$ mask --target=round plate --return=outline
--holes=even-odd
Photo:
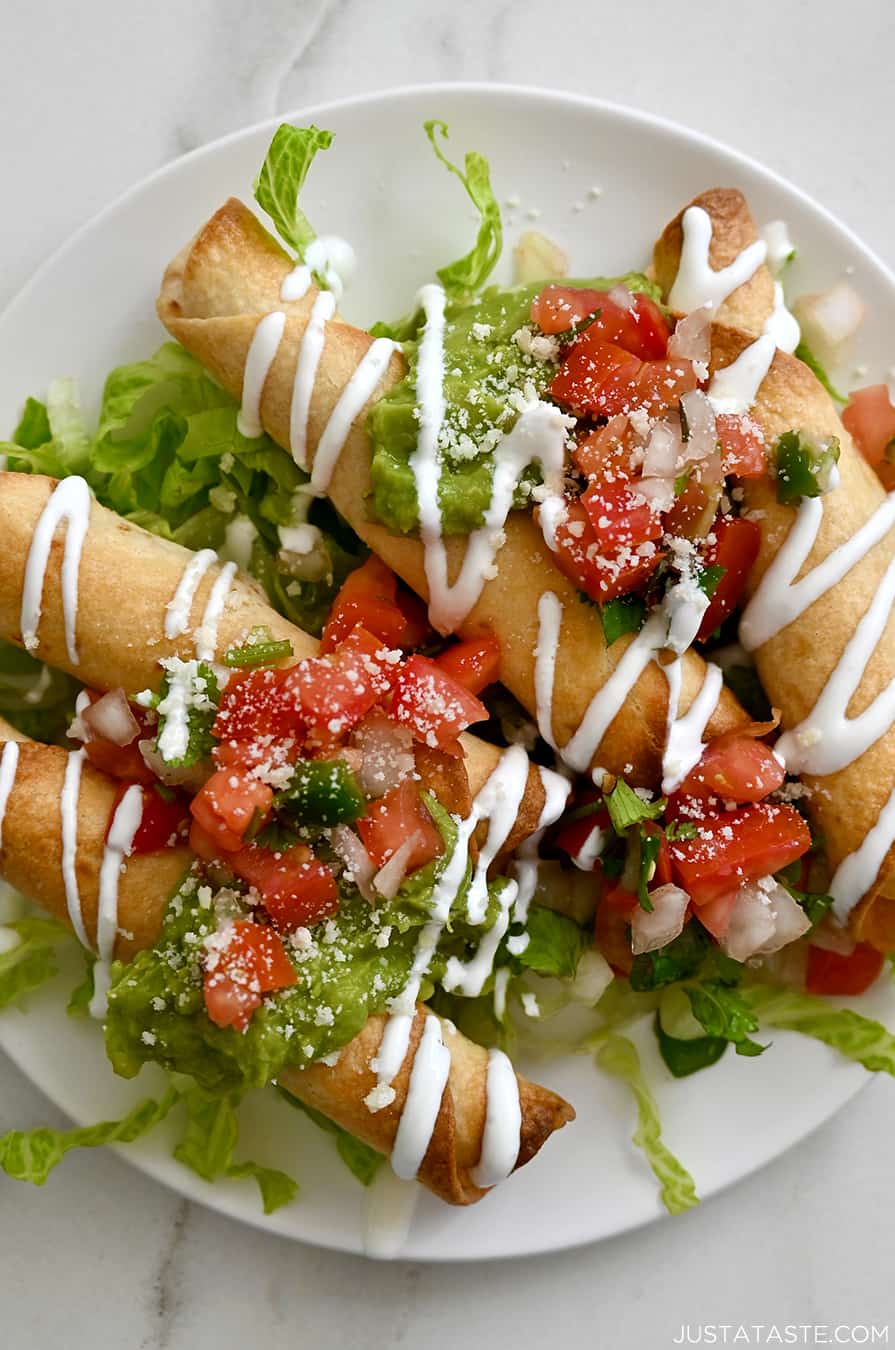
[[[698,134],[625,109],[558,94],[499,86],[451,85],[409,89],[303,110],[290,120],[316,122],[337,132],[335,145],[316,162],[301,203],[319,231],[349,236],[358,253],[358,275],[342,307],[361,325],[405,312],[418,285],[469,247],[476,220],[456,180],[436,163],[421,128],[426,118],[446,120],[454,158],[475,147],[489,157],[496,190],[505,211],[507,276],[511,244],[531,223],[568,249],[574,275],[611,274],[646,265],[657,232],[697,191],[734,184],[745,192],[759,222],[783,216],[800,251],[786,282],[795,291],[824,288],[848,269],[854,287],[872,302],[853,354],[873,378],[884,378],[881,359],[895,327],[895,280],[877,259],[829,214],[771,172]],[[155,317],[154,300],[164,266],[229,194],[247,199],[277,119],[188,155],[144,182],[86,226],[34,278],[0,318],[0,426],[13,427],[25,395],[42,391],[52,376],[75,375],[92,411],[109,368],[150,353],[166,337]],[[404,1254],[425,1261],[530,1255],[602,1238],[661,1216],[653,1175],[630,1143],[634,1114],[625,1087],[600,1075],[588,1058],[570,1058],[532,1065],[532,1071],[575,1103],[579,1115],[517,1176],[474,1209],[454,1210],[422,1195]],[[703,1198],[756,1168],[804,1137],[858,1091],[867,1075],[817,1043],[779,1032],[769,1053],[746,1061],[729,1053],[713,1068],[683,1082],[669,1078],[646,1025],[637,1034],[646,1072],[658,1098],[667,1143],[690,1169]],[[299,1177],[301,1193],[296,1203],[265,1219],[251,1183],[204,1184],[170,1158],[174,1121],[123,1153],[134,1164],[188,1197],[275,1232],[327,1247],[363,1252],[365,1193],[339,1162],[330,1139],[269,1092],[248,1101],[239,1153],[285,1167]],[[31,998],[28,1017],[10,1009],[0,1019],[0,1045],[62,1109],[83,1124],[117,1113],[160,1084],[149,1070],[131,1084],[113,1078],[97,1027],[65,1016],[64,1005],[75,969]],[[890,989],[879,986],[861,1005],[873,1016],[892,1009]]]

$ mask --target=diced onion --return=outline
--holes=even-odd
[[[569,995],[574,1001],[592,1007],[600,998],[614,978],[612,968],[603,956],[592,948],[583,954],[579,960],[575,975],[569,983]]]
[[[854,952],[856,945],[855,940],[847,928],[841,928],[837,925],[827,916],[821,924],[817,927],[812,935],[811,941],[812,945],[835,953],[844,956],[849,956]]]
[[[642,471],[644,478],[663,478],[671,480],[677,476],[682,459],[684,449],[679,419],[675,416],[673,421],[666,419],[658,422],[652,427],[649,439],[644,452]]]
[[[378,893],[386,900],[393,899],[405,877],[409,859],[418,841],[416,831],[399,846],[399,847],[373,877],[373,885]]]
[[[129,745],[139,735],[140,727],[130,708],[123,689],[119,688],[107,693],[80,712],[81,723],[88,733],[88,739],[103,739],[121,747]]]
[[[634,913],[631,923],[632,949],[635,955],[658,949],[679,936],[683,928],[684,917],[689,900],[688,894],[680,888],[670,883],[661,886],[648,894],[653,907],[651,913],[639,907]]]
[[[785,888],[771,878],[764,878],[757,882],[747,882],[740,887],[726,930],[720,941],[721,948],[733,959],[743,962],[754,956],[773,954],[805,933],[810,927],[810,922],[805,913]]]
[[[826,292],[801,296],[793,303],[792,310],[801,328],[803,339],[818,359],[825,364],[834,364],[841,355],[843,346],[852,338],[863,320],[865,309],[863,302],[851,285],[844,281],[839,281]]]
[[[630,291],[622,284],[617,284],[608,292],[608,297],[615,305],[624,310],[632,310],[635,305],[634,297]]]
[[[530,230],[523,233],[513,251],[514,282],[521,284],[560,279],[567,276],[569,268],[568,257],[562,248],[539,231]]]
[[[367,901],[375,900],[372,884],[375,866],[359,836],[348,825],[339,825],[332,830],[331,843],[336,852],[352,875],[359,892]]]
[[[684,359],[703,364],[708,364],[710,353],[711,319],[711,308],[706,305],[693,311],[678,322],[668,344],[668,354],[670,358]]]
[[[170,765],[162,757],[157,748],[155,740],[147,738],[138,741],[138,749],[145,764],[156,777],[164,784],[171,787],[183,787],[193,793],[198,792],[215,768],[208,760],[187,767]]]
[[[688,437],[683,446],[685,462],[698,463],[708,460],[717,448],[717,439],[714,413],[705,394],[698,389],[684,394],[681,400],[683,414],[686,419],[688,430]]]

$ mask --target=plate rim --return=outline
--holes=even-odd
[[[292,107],[232,130],[162,164],[130,185],[85,221],[48,254],[0,310],[0,324],[14,319],[17,309],[27,305],[47,273],[79,248],[84,238],[122,208],[186,166],[217,155],[234,144],[277,125],[377,105],[464,94],[497,102],[514,99],[572,109],[643,128],[676,142],[683,141],[719,155],[732,170],[743,169],[800,202],[887,280],[895,291],[895,272],[852,228],[797,184],[744,151],[736,149],[713,135],[666,116],[591,95],[567,92],[544,85],[477,81],[416,82]],[[117,1143],[111,1145],[117,1155],[172,1193],[257,1229],[320,1249],[365,1255],[362,1244],[280,1231],[260,1209],[243,1212],[225,1188],[202,1184],[209,1194],[197,1195],[199,1180],[186,1173],[188,1188],[180,1187],[169,1172],[170,1160],[157,1160]],[[703,1204],[785,1155],[800,1141],[811,1137],[871,1082],[869,1073],[840,1085],[835,1102],[826,1103],[809,1128],[798,1133],[786,1144],[732,1171],[726,1179],[700,1191]],[[570,1250],[632,1232],[668,1215],[643,1214],[603,1235],[540,1243],[521,1252],[480,1252],[474,1259],[499,1261]],[[31,1085],[74,1122],[82,1122],[79,1114],[59,1105],[57,1098],[32,1076],[24,1057],[9,1049],[0,1036],[2,1050]],[[454,1264],[471,1259],[458,1247],[416,1260],[423,1263]],[[413,1261],[413,1257],[398,1253],[397,1259]]]

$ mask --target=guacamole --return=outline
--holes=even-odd
[[[445,534],[467,534],[482,524],[491,494],[494,448],[515,423],[523,399],[543,396],[555,374],[555,361],[530,351],[530,304],[546,283],[539,282],[514,288],[488,287],[475,302],[449,301],[446,308],[444,392],[447,412],[439,441],[442,457],[439,500]],[[372,514],[396,533],[412,533],[418,526],[417,498],[410,462],[417,440],[416,370],[422,319],[419,315],[416,333],[404,345],[408,375],[370,410],[367,429],[372,443]],[[632,290],[655,294],[655,289],[645,276],[634,272],[620,278],[577,281],[568,284],[606,291],[619,283]],[[530,466],[519,481],[514,502],[516,509],[525,506],[532,487],[541,481],[539,466]]]

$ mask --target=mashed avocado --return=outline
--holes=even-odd
[[[443,462],[439,497],[445,534],[467,534],[480,525],[491,496],[492,450],[516,422],[523,398],[544,393],[555,372],[555,362],[531,351],[529,319],[531,302],[545,284],[539,282],[515,288],[490,287],[473,303],[450,302],[446,308],[445,379],[446,418],[440,439]],[[404,346],[409,372],[369,413],[368,429],[373,446],[372,471],[372,510],[376,518],[397,533],[410,533],[418,527],[416,490],[409,462],[417,441],[416,370],[420,328]],[[595,279],[568,283],[605,291],[620,282],[632,290],[655,295],[655,288],[643,275],[634,273],[615,279]],[[532,486],[540,481],[539,469],[533,467],[525,472],[516,493],[515,507],[524,507]]]

